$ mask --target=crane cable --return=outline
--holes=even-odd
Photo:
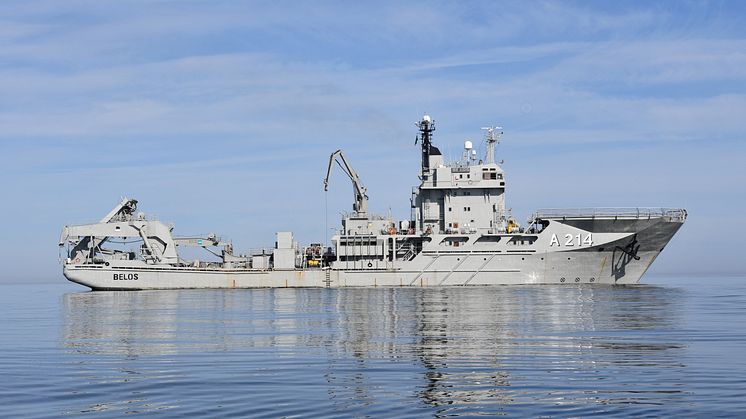
[[[325,240],[325,248],[328,247],[328,189],[327,191],[325,187],[324,195],[325,199],[324,198],[325,204],[325,228],[323,234],[323,236]]]

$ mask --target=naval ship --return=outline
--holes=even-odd
[[[369,214],[367,189],[340,149],[330,155],[324,186],[326,191],[333,168],[337,164],[351,181],[354,193],[353,211],[343,216],[340,229],[331,239],[331,247],[316,242],[301,247],[290,232],[277,232],[274,247],[241,254],[234,253],[233,246],[213,234],[202,236],[175,236],[173,227],[137,211],[138,200],[125,198],[97,223],[65,226],[59,242],[64,276],[70,281],[98,290],[127,290],[205,288],[345,287],[406,287],[529,284],[636,284],[685,221],[686,209],[656,208],[618,208],[550,209],[536,211],[522,227],[505,207],[506,176],[500,163],[495,161],[495,147],[503,133],[500,127],[486,128],[485,153],[479,157],[471,142],[466,140],[461,160],[446,163],[441,152],[433,143],[434,121],[426,114],[417,122],[418,132],[415,143],[421,148],[421,167],[418,186],[412,189],[410,220],[400,220]],[[178,252],[183,247],[202,248],[209,252],[213,261],[183,259]]]

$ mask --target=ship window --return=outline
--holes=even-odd
[[[470,177],[470,174],[467,174],[467,179],[471,178]]]
[[[475,244],[480,244],[484,245],[489,244],[495,244],[499,242],[501,238],[499,237],[501,236],[480,236],[475,242]]]
[[[508,244],[517,245],[533,244],[534,242],[537,238],[536,236],[516,236],[512,238]]]
[[[449,207],[448,210],[450,213],[452,211],[452,207]]]
[[[503,175],[504,174],[500,173],[498,175],[497,173],[497,178],[499,179],[503,179]]]
[[[447,237],[443,239],[440,243],[441,246],[452,246],[457,247],[461,245],[464,245],[469,239],[468,237],[460,236],[450,236],[452,237]]]

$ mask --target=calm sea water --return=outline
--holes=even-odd
[[[44,417],[55,416],[118,417],[128,414],[168,417],[208,416],[293,417],[405,417],[492,415],[562,417],[603,415],[630,416],[737,416],[746,414],[746,277],[646,277],[650,285],[630,287],[587,286],[583,285],[422,289],[354,289],[200,290],[124,292],[87,292],[73,284],[0,286],[0,417]]]

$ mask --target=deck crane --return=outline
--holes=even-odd
[[[356,213],[356,217],[367,217],[368,207],[368,201],[367,190],[363,185],[358,175],[350,165],[341,150],[337,150],[330,155],[328,167],[326,176],[324,180],[324,190],[328,192],[329,179],[332,172],[333,164],[336,162],[352,182],[354,197],[353,209]]]

